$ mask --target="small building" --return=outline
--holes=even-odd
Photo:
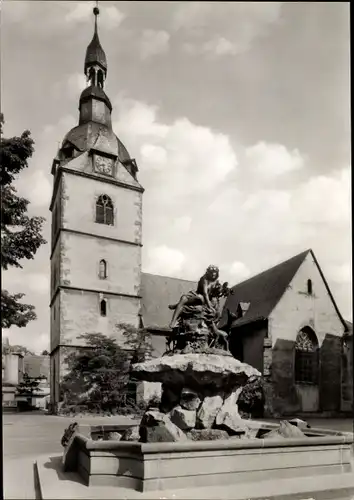
[[[50,393],[49,378],[49,364],[50,366],[49,356],[29,355],[24,355],[21,353],[12,353],[5,347],[2,357],[2,370],[3,374],[2,381],[2,405],[3,409],[17,409],[23,402],[27,403],[31,406],[41,408],[45,406],[45,399]],[[22,382],[25,372],[31,379],[40,379],[38,388],[34,393],[26,394],[19,394],[17,390],[18,384]]]

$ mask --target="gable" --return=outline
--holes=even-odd
[[[233,293],[227,298],[224,306],[220,323],[221,328],[226,325],[227,317],[227,309],[236,315],[239,303],[249,303],[249,307],[243,316],[234,322],[233,326],[238,326],[267,318],[278,302],[292,279],[309,252],[309,250],[307,250],[267,270],[232,287]]]
[[[295,341],[298,333],[304,326],[310,326],[315,332],[320,345],[327,334],[342,336],[347,327],[340,313],[321,269],[312,251],[309,251],[302,263],[269,316],[268,329],[268,333],[272,340],[273,346],[277,339],[282,339]],[[312,294],[307,285],[308,280],[311,280]]]

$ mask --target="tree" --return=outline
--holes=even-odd
[[[43,350],[41,354],[43,356],[48,356],[49,354],[50,353],[46,350]]]
[[[61,385],[61,395],[66,406],[73,406],[90,411],[110,411],[135,406],[135,393],[130,376],[130,368],[132,363],[142,361],[149,351],[150,348],[147,331],[138,329],[126,324],[122,324],[118,326],[124,335],[125,341],[123,345],[118,345],[115,339],[99,334],[84,334],[79,337],[84,339],[87,347],[68,355],[65,361],[68,365],[69,370]]]
[[[20,382],[17,386],[17,392],[20,394],[24,394],[32,396],[38,389],[42,377],[37,378],[33,378],[31,377],[26,373],[24,373],[22,382]]]
[[[34,353],[24,346],[20,345],[4,345],[3,343],[2,347],[2,351],[4,354],[13,353],[21,353],[25,355],[34,355]]]
[[[24,259],[33,259],[39,247],[46,243],[41,234],[44,217],[30,217],[27,212],[29,203],[27,199],[18,196],[13,184],[18,174],[28,167],[28,161],[34,151],[34,143],[27,129],[20,137],[2,138],[2,127],[4,123],[3,115],[0,113],[0,162],[1,208],[1,265],[3,270],[13,267],[22,268],[20,261]],[[1,290],[1,328],[8,328],[14,325],[21,327],[26,326],[29,321],[36,319],[34,306],[20,302],[23,293],[10,294],[7,290]]]

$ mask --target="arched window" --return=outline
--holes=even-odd
[[[107,277],[107,265],[106,261],[102,259],[99,264],[99,278],[102,279],[106,279]]]
[[[295,383],[305,383],[318,384],[319,352],[317,337],[311,328],[305,326],[299,333],[296,340],[295,349]]]
[[[104,79],[103,75],[103,71],[102,70],[98,70],[97,75],[97,85],[101,88],[103,88]]]
[[[102,299],[100,303],[100,312],[101,316],[105,317],[107,314],[107,304],[105,299]]]
[[[312,281],[313,280],[309,279],[307,281],[307,291],[308,295],[312,295],[313,291],[312,285]]]
[[[89,79],[91,85],[95,85],[95,74],[96,76],[95,70],[92,66],[89,71],[88,79]]]
[[[111,198],[106,195],[101,195],[98,199],[96,203],[96,222],[99,223],[109,225],[113,225],[113,204]]]

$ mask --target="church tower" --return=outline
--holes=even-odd
[[[96,6],[94,12],[95,20],[94,35],[87,48],[84,69],[87,80],[87,88],[83,90],[79,102],[79,124],[67,133],[52,165],[53,191],[50,209],[52,213],[51,256],[51,287],[50,296],[51,326],[51,402],[56,406],[59,400],[59,385],[66,368],[65,359],[72,349],[76,350],[84,345],[79,336],[85,333],[101,333],[120,337],[116,325],[123,322],[138,326],[140,309],[142,226],[142,199],[143,189],[137,179],[137,165],[113,131],[111,121],[112,105],[104,90],[107,73],[107,62],[105,53],[99,41],[97,23],[99,11]]]

